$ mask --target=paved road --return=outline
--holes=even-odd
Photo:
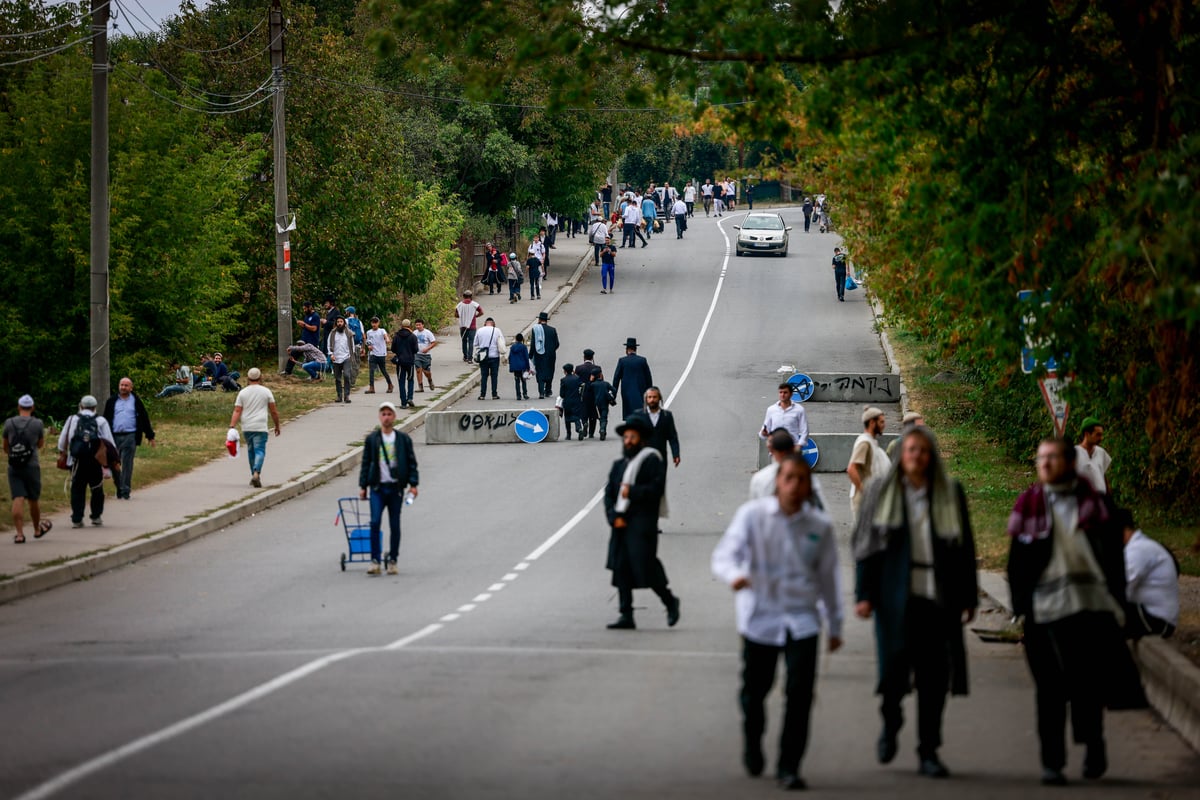
[[[672,515],[664,524],[662,559],[683,602],[683,622],[670,630],[653,595],[640,593],[637,632],[605,631],[617,608],[603,565],[607,534],[594,502],[617,443],[426,447],[417,435],[423,494],[406,513],[400,577],[367,579],[359,569],[339,573],[340,532],[333,525],[337,497],[351,493],[355,482],[346,478],[180,550],[0,609],[0,796],[94,798],[444,797],[463,798],[758,797],[776,792],[771,781],[746,779],[740,769],[736,694],[738,663],[730,593],[708,576],[708,555],[744,492],[756,456],[753,433],[774,393],[778,364],[800,362],[817,371],[882,368],[882,359],[861,294],[836,303],[828,263],[834,237],[799,234],[788,259],[725,259],[726,242],[714,221],[700,218],[682,243],[665,236],[643,249],[621,251],[616,294],[601,296],[595,272],[556,317],[569,358],[589,345],[610,372],[626,336],[638,337],[681,425],[684,461],[668,478]],[[915,777],[910,729],[895,765],[881,769],[871,758],[877,723],[871,691],[874,667],[869,627],[851,621],[844,651],[822,659],[813,740],[804,770],[817,794],[846,797],[1034,797],[1058,795],[1038,788],[1031,686],[1016,647],[971,642],[974,695],[950,703],[943,754],[956,779],[936,784]],[[1112,778],[1088,791],[1099,797],[1199,797],[1200,760],[1148,713],[1110,717]],[[814,429],[854,430],[847,410],[814,409]],[[845,483],[831,476],[825,484],[845,537]],[[461,407],[513,408],[514,401],[470,401]]]

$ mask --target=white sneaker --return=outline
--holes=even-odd
[[[381,574],[380,562],[372,560],[371,565],[367,571],[366,574],[370,576],[377,576]]]
[[[398,575],[398,570],[397,565],[395,561],[390,561],[387,568],[387,575]]]

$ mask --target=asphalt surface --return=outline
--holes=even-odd
[[[616,440],[526,445],[426,446],[416,432],[422,495],[405,511],[399,577],[367,578],[362,565],[337,569],[345,538],[334,524],[338,498],[355,492],[350,476],[200,541],[82,583],[0,607],[0,796],[94,798],[446,797],[459,798],[759,797],[777,792],[770,779],[748,779],[741,770],[737,697],[739,662],[730,591],[709,577],[709,553],[746,491],[756,452],[755,434],[784,363],[819,371],[883,371],[884,361],[861,291],[836,302],[829,263],[835,236],[795,232],[788,258],[733,258],[733,213],[722,218],[728,244],[713,219],[696,218],[682,243],[670,233],[619,255],[616,294],[601,295],[595,269],[554,319],[563,342],[560,364],[590,346],[610,376],[626,336],[637,336],[680,426],[684,462],[669,475],[670,514],[659,552],[683,604],[681,624],[671,630],[654,595],[638,592],[637,632],[605,631],[617,610],[604,564],[607,532],[595,497],[619,448]],[[836,797],[1043,797],[1063,794],[1039,787],[1032,688],[1018,647],[971,642],[972,696],[949,702],[942,755],[955,777],[938,783],[916,777],[911,724],[901,736],[901,754],[889,768],[875,764],[874,647],[868,623],[848,620],[844,650],[821,658],[811,742],[803,770],[815,794]],[[1148,712],[1109,715],[1110,777],[1081,790],[1095,797],[1200,797],[1200,759]],[[813,432],[854,432],[856,408],[809,408]],[[844,540],[848,515],[845,481],[831,475],[824,483]],[[460,408],[521,408],[504,373],[500,401],[465,401]],[[767,757],[772,760],[782,698],[771,696]],[[849,601],[850,564],[843,550],[844,593]],[[1082,753],[1073,749],[1069,773],[1077,776]]]

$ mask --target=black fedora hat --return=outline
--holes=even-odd
[[[640,412],[634,412],[624,420],[622,424],[617,426],[615,430],[618,435],[623,435],[626,430],[634,430],[640,433],[645,437],[649,437],[653,435],[654,431],[654,427],[649,417]]]
[[[628,337],[624,345],[628,349],[637,349],[638,345],[637,341],[635,337]]]

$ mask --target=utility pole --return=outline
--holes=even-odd
[[[90,393],[101,400],[110,394],[109,302],[109,203],[108,54],[107,31],[110,15],[109,0],[91,0],[92,45],[93,50],[91,112],[90,277]]]
[[[285,368],[288,358],[287,349],[295,337],[292,312],[290,248],[290,232],[294,225],[289,219],[287,190],[285,106],[284,53],[284,19],[280,0],[272,0],[269,16],[269,38],[273,80],[275,228],[276,240],[277,296],[277,359],[281,370]]]

